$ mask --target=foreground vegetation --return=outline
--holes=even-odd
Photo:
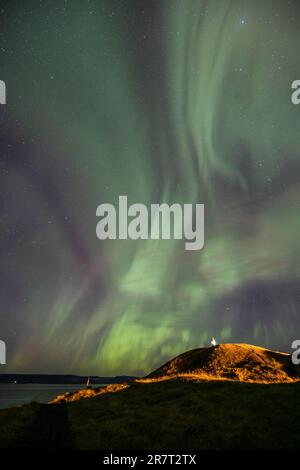
[[[84,398],[74,402],[46,405],[33,404],[7,410],[0,411],[0,449],[108,449],[160,450],[170,449],[300,449],[300,383],[265,384],[224,381],[214,381],[198,382],[176,378],[171,380],[143,383],[131,383],[129,387],[96,396],[92,398]]]

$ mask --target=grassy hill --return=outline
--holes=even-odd
[[[93,390],[86,390],[60,397],[52,404],[47,405],[33,404],[0,412],[0,449],[43,449],[97,449],[112,450],[116,449],[149,450],[186,449],[300,449],[300,383],[295,369],[291,366],[288,355],[246,345],[224,345],[219,347],[194,350],[179,356],[143,379]]]
[[[239,380],[237,381],[274,383],[281,382],[292,382],[298,379],[298,371],[291,362],[290,355],[285,353],[277,352],[256,346],[245,344],[222,344],[215,347],[195,349],[184,353],[169,361],[158,369],[149,374],[148,378],[158,378],[183,375],[189,375],[195,378],[226,379]]]

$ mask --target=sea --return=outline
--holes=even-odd
[[[85,384],[20,384],[11,383],[7,384],[0,384],[0,409],[3,409],[17,406],[21,406],[32,402],[47,403],[59,395],[69,392],[74,392],[85,388]],[[108,384],[98,384],[93,387],[105,386]]]

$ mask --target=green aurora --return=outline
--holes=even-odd
[[[1,2],[1,78],[7,83],[7,107],[1,118],[1,294],[0,337],[7,342],[8,362],[2,372],[36,372],[98,374],[144,374],[181,351],[208,344],[211,334],[220,342],[247,342],[288,351],[300,325],[300,108],[291,103],[291,82],[300,78],[300,54],[299,2],[278,0],[244,0],[80,1],[48,1],[40,2]],[[184,251],[184,241],[123,240],[99,241],[95,234],[97,206],[103,202],[116,203],[120,194],[128,195],[129,203],[205,203],[205,244],[201,252]]]

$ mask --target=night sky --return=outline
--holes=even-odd
[[[207,345],[212,335],[220,342],[246,342],[289,352],[291,343],[300,334],[300,107],[291,103],[291,83],[300,77],[300,6],[298,0],[173,0],[15,1],[0,1],[0,79],[7,83],[7,106],[1,106],[0,127],[0,338],[7,343],[7,363],[0,372],[70,373],[107,375],[147,373],[171,357],[188,349]],[[184,241],[155,241],[97,240],[96,233],[96,207],[103,202],[117,203],[119,195],[128,195],[129,203],[205,203],[205,245],[202,251],[184,251]]]

